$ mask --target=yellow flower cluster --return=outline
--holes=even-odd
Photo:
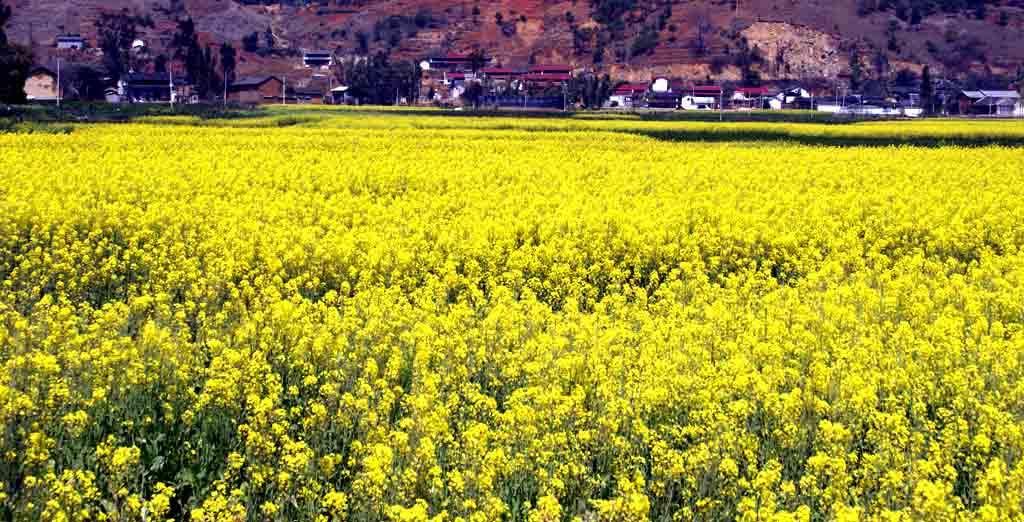
[[[374,521],[402,522],[601,521],[1024,520],[1024,153],[1009,142],[1024,139],[1024,124],[930,122],[836,126],[649,122],[624,119],[493,118],[325,109],[274,113],[261,119],[163,121],[75,127],[69,135],[0,135],[0,517],[13,520]],[[885,138],[917,145],[879,147],[870,140]]]

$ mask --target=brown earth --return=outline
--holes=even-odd
[[[734,65],[743,41],[764,59],[752,66],[764,79],[818,77],[835,78],[849,71],[849,58],[856,48],[869,72],[875,62],[888,62],[888,70],[931,64],[937,73],[951,75],[969,70],[987,73],[1014,73],[1024,61],[1024,1],[1006,0],[1000,8],[990,8],[985,21],[962,14],[937,14],[926,17],[916,28],[888,13],[857,16],[855,0],[709,0],[672,3],[672,12],[660,29],[653,51],[631,57],[632,43],[648,25],[653,27],[666,2],[654,0],[624,15],[624,28],[611,33],[591,17],[591,2],[576,0],[479,0],[448,2],[437,0],[344,0],[301,7],[278,5],[242,5],[233,0],[13,0],[14,16],[7,30],[12,40],[33,44],[39,62],[55,54],[53,39],[59,33],[81,33],[95,46],[95,21],[101,12],[125,9],[153,16],[157,26],[142,35],[154,53],[165,53],[179,17],[192,16],[204,41],[217,45],[227,41],[240,48],[242,36],[255,32],[273,31],[277,49],[329,49],[346,55],[356,51],[359,32],[366,34],[371,52],[387,51],[393,59],[418,59],[437,54],[484,49],[503,65],[522,66],[532,63],[567,63],[579,68],[606,71],[624,79],[643,80],[656,75],[740,79],[740,69]],[[243,74],[266,72],[302,75],[301,58],[242,53],[239,70]],[[606,41],[603,62],[595,64],[593,57],[603,30]],[[887,31],[895,22],[897,50],[889,49]],[[695,45],[700,25],[706,26],[704,53]],[[96,51],[69,55],[68,59],[93,60]],[[956,52],[967,44],[981,51],[973,55]]]

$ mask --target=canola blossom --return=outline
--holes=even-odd
[[[8,520],[524,522],[1024,520],[1024,149],[1024,124],[1001,122],[936,122],[839,125],[648,122],[628,119],[481,118],[326,109],[272,112],[263,118],[206,121],[165,117],[131,124],[77,125],[69,135],[0,133],[0,516]]]

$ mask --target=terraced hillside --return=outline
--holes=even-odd
[[[299,65],[294,50],[329,49],[347,53],[385,51],[395,58],[417,58],[430,54],[484,48],[507,65],[553,62],[600,68],[637,80],[656,74],[739,78],[746,63],[764,78],[834,76],[848,70],[850,55],[860,55],[869,70],[876,63],[891,71],[929,63],[945,74],[1016,72],[1024,60],[1024,9],[1020,0],[879,2],[868,0],[709,0],[685,2],[654,0],[465,0],[453,2],[434,0],[340,0],[316,3],[242,3],[232,0],[21,0],[14,3],[15,13],[9,32],[16,41],[32,42],[41,61],[50,55],[55,34],[80,32],[95,43],[94,23],[100,12],[123,9],[151,15],[156,25],[144,37],[157,54],[169,44],[178,17],[193,17],[204,40],[216,45],[231,41],[238,48],[246,35],[259,33],[259,48],[242,54],[241,73],[282,72]],[[269,30],[273,36],[269,45],[264,34]],[[881,3],[893,6],[880,10]]]

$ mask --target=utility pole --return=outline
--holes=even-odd
[[[720,114],[720,122],[724,122],[724,89],[720,89],[720,98],[719,102]]]
[[[282,105],[286,105],[286,83],[287,79],[286,76],[283,76],[282,83],[282,91],[281,95],[282,99]]]
[[[59,57],[56,64],[57,68],[57,106],[59,111],[61,108],[61,96],[62,92],[61,85],[61,61]]]
[[[175,95],[174,91],[173,68],[172,64],[168,64],[169,84],[169,94],[170,106],[173,110],[174,106],[174,101]]]

